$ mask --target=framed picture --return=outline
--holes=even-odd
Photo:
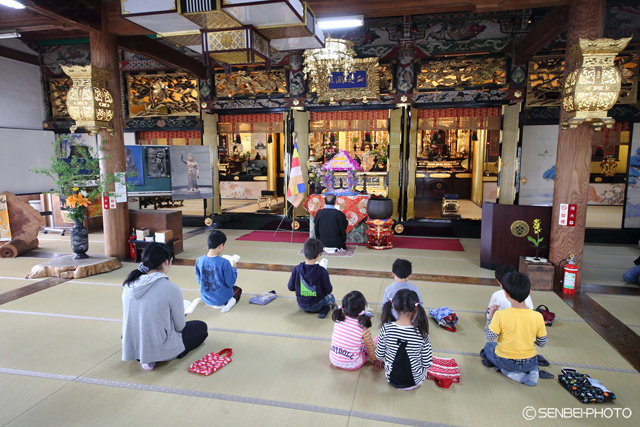
[[[213,196],[212,177],[211,158],[210,146],[173,146],[170,148],[171,156],[171,180],[172,196],[175,200],[196,199],[211,199]]]
[[[0,241],[11,241],[12,239],[9,220],[9,215],[6,198],[6,195],[0,195]]]
[[[125,146],[126,172],[126,181],[135,185],[140,186],[144,185],[144,171],[142,150],[142,146]]]
[[[166,178],[170,177],[169,147],[145,147],[145,154],[147,170],[147,178],[153,179],[154,178]]]

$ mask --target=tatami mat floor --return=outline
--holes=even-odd
[[[618,395],[615,404],[583,406],[554,380],[541,380],[534,389],[518,384],[482,365],[477,354],[485,342],[483,334],[486,305],[496,287],[414,281],[419,288],[426,307],[450,306],[460,317],[458,332],[452,333],[430,323],[430,333],[435,356],[456,358],[463,380],[449,389],[439,389],[431,380],[412,392],[400,392],[388,385],[382,374],[369,365],[353,373],[333,368],[327,360],[333,323],[301,312],[287,286],[289,273],[240,269],[237,282],[245,292],[239,304],[226,314],[200,304],[189,318],[206,321],[211,333],[203,345],[183,359],[159,364],[153,372],[143,371],[137,362],[121,362],[121,283],[135,265],[125,262],[123,269],[67,282],[0,305],[0,426],[161,426],[165,425],[306,426],[546,426],[553,424],[565,426],[638,426],[640,377],[631,365],[554,293],[535,291],[531,294],[535,305],[546,304],[558,317],[549,331],[549,344],[538,352],[553,363],[546,369],[557,376],[562,366],[571,366],[598,379]],[[388,272],[397,256],[411,259],[416,273],[492,278],[493,272],[479,268],[479,240],[461,239],[465,252],[395,250],[376,252],[359,247],[353,258],[329,258],[329,267]],[[303,261],[298,244],[236,241],[246,231],[227,230],[226,253],[242,255],[241,262],[293,265]],[[372,331],[377,334],[383,291],[392,280],[390,272],[387,278],[332,275],[331,279],[337,299],[354,288],[362,291],[375,315]],[[633,246],[588,246],[584,260],[592,270],[584,275],[595,284],[622,263],[636,258]],[[618,418],[524,419],[523,410],[528,406],[538,409],[588,408],[621,410]],[[33,283],[22,278],[40,259],[28,257],[0,261],[0,294]],[[594,300],[638,332],[640,325],[635,297],[590,294]],[[187,372],[190,363],[209,353],[227,347],[233,348],[233,362],[208,378]],[[185,300],[199,296],[193,267],[174,265],[168,277],[182,289]],[[181,259],[195,259],[206,251],[206,233],[185,240]],[[69,237],[42,235],[40,252],[69,252]],[[247,303],[252,294],[273,290],[280,296],[266,307]],[[91,234],[91,253],[103,250],[102,234]]]

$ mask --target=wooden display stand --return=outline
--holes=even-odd
[[[526,236],[536,237],[533,228],[533,219],[540,219],[542,232],[540,236],[544,238],[541,244],[547,247],[541,249],[539,256],[548,258],[548,250],[551,216],[551,207],[509,205],[482,203],[481,250],[480,255],[481,267],[494,270],[501,265],[519,266],[521,256],[536,256],[535,249]],[[523,221],[529,229],[528,233],[519,238],[512,232],[512,228],[522,230],[518,225],[517,221]]]
[[[179,253],[183,251],[183,240],[182,215],[181,211],[166,210],[129,210],[129,220],[131,228],[148,228],[151,235],[163,230],[171,230],[173,233],[173,246],[175,253]]]
[[[531,284],[531,290],[539,290],[552,291],[553,289],[555,267],[549,262],[538,262],[526,261],[524,256],[521,256],[519,263],[519,272],[525,273],[529,277]]]

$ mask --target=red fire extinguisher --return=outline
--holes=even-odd
[[[575,294],[575,288],[577,276],[579,269],[577,263],[581,261],[576,260],[575,255],[571,254],[569,258],[561,261],[559,265],[566,261],[563,271],[562,280],[561,278],[562,286],[562,291],[564,294],[573,295]]]
[[[129,238],[130,254],[130,258],[133,260],[137,259],[136,258],[136,244],[133,242],[137,239],[136,237],[136,233],[135,228],[134,228]]]

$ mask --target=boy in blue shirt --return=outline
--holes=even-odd
[[[208,253],[202,256],[197,259],[195,269],[197,280],[201,290],[201,299],[207,305],[217,309],[221,309],[221,312],[228,312],[240,300],[242,289],[235,285],[237,277],[237,269],[226,259],[220,256],[223,251],[227,239],[224,233],[218,230],[213,230],[208,237]]]

